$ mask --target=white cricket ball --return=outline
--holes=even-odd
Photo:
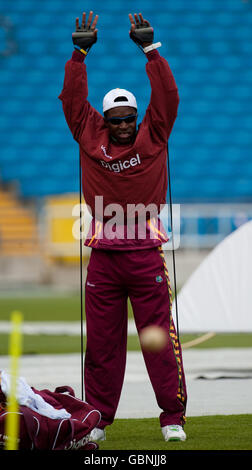
[[[142,329],[139,336],[141,345],[144,350],[151,352],[159,352],[163,349],[164,349],[168,341],[168,335],[164,328],[155,325],[151,325]]]

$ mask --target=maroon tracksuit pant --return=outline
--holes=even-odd
[[[178,342],[171,314],[171,293],[167,269],[164,260],[164,256],[160,246],[152,249],[129,251],[103,250],[93,249],[90,258],[86,282],[85,304],[86,310],[87,342],[84,373],[85,385],[85,400],[101,412],[102,418],[99,427],[103,428],[113,422],[119,401],[125,373],[127,341],[127,301],[129,296],[132,305],[136,326],[139,333],[143,327],[154,324],[164,327],[169,334],[169,341],[167,347],[159,353],[143,352],[146,367],[156,396],[157,402],[162,411],[160,415],[160,426],[171,424],[184,424],[186,401],[186,388],[180,346]]]

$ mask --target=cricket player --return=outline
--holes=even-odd
[[[187,439],[184,430],[187,394],[180,346],[171,313],[171,292],[168,274],[161,245],[168,240],[158,216],[149,213],[145,208],[159,207],[166,202],[167,182],[167,143],[176,117],[179,100],[177,87],[169,65],[159,52],[160,43],[154,43],[154,32],[149,22],[141,14],[129,15],[131,27],[129,36],[144,53],[146,58],[146,70],[151,86],[150,102],[141,124],[137,127],[137,99],[131,92],[120,88],[109,90],[103,100],[103,115],[93,108],[87,99],[88,93],[86,59],[91,47],[97,40],[97,27],[98,16],[91,11],[88,17],[83,13],[81,26],[76,18],[76,29],[72,37],[74,49],[71,59],[66,62],[63,90],[60,95],[66,120],[74,138],[79,144],[82,172],[82,186],[85,201],[93,215],[90,231],[84,244],[92,248],[87,273],[85,296],[87,339],[84,374],[86,400],[101,412],[102,417],[98,428],[93,431],[91,439],[102,440],[106,438],[105,427],[113,422],[120,398],[125,373],[127,342],[127,303],[130,298],[138,334],[148,325],[157,325],[166,330],[169,339],[165,347],[159,352],[142,351],[145,363],[161,414],[159,418],[163,437],[166,441]],[[115,231],[113,223],[106,225],[113,217],[113,211],[120,207],[121,221]],[[132,210],[136,205],[141,208],[137,213]]]

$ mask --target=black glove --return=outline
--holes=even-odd
[[[90,26],[83,26],[76,28],[76,31],[72,33],[72,39],[75,49],[76,49],[82,52],[86,55],[89,51],[93,44],[96,43],[97,39],[97,33],[92,30]]]
[[[143,49],[143,45],[147,43],[153,43],[154,37],[154,31],[152,27],[150,26],[149,22],[146,21],[141,23],[137,24],[135,29],[130,31],[130,36],[133,41],[142,49]]]

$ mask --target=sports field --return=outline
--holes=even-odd
[[[139,325],[147,323],[164,324],[170,303],[164,279],[170,277],[169,289],[181,294],[173,312],[183,356],[183,368],[176,336],[170,331],[174,357],[152,352],[143,357],[129,300],[127,357],[123,386],[113,425],[106,428],[107,439],[99,445],[101,451],[167,452],[165,467],[180,463],[177,451],[198,451],[191,465],[211,465],[201,451],[216,451],[216,462],[220,465],[221,451],[233,451],[240,464],[243,451],[252,451],[252,245],[252,143],[251,120],[252,98],[252,0],[105,1],[57,0],[0,2],[1,61],[0,90],[2,112],[0,117],[0,384],[4,390],[4,371],[15,373],[15,366],[31,387],[53,391],[59,386],[71,385],[77,398],[85,398],[84,376],[86,341],[85,290],[89,295],[90,327],[90,375],[86,374],[86,384],[97,378],[95,392],[109,409],[113,389],[120,385],[122,332],[117,329],[119,297],[126,292],[118,286],[118,277],[123,275],[134,298]],[[179,376],[180,384],[174,395],[187,391],[186,442],[165,442],[160,429],[158,400],[170,415],[173,408],[173,387]],[[7,398],[10,422],[14,423],[17,407],[15,379]],[[14,442],[14,424],[0,430],[0,449]],[[22,335],[10,320],[13,312],[22,313]],[[5,403],[0,402],[1,418],[5,418]],[[163,461],[153,459],[152,466],[163,465]],[[160,243],[163,249],[158,253],[153,248]],[[185,370],[186,387],[180,385]],[[110,319],[110,331],[102,317]],[[87,454],[79,453],[83,465]],[[20,335],[22,349],[19,363]],[[84,288],[86,277],[90,287]],[[108,370],[114,374],[109,381]]]
[[[16,296],[0,298],[0,321],[8,321],[10,318],[10,313],[15,310],[21,311],[24,318],[24,322],[76,322],[80,321],[80,297],[77,293],[76,295],[62,296],[20,297]],[[80,351],[80,337],[68,335],[34,335],[24,335],[23,346],[23,354],[55,354],[76,352]],[[207,341],[196,346],[198,348],[219,348],[252,347],[252,333],[238,333],[236,334],[218,334],[211,338]],[[6,355],[8,344],[8,334],[3,334],[0,327],[0,355]],[[138,337],[130,335],[128,339],[128,351],[136,351],[140,349]],[[182,344],[186,343],[196,338],[201,335],[195,334],[181,334],[181,340]],[[131,306],[129,302],[129,319],[133,318]],[[83,312],[83,317],[85,322],[85,312]]]
[[[168,443],[163,441],[161,435],[157,419],[130,419],[126,420],[120,419],[116,420],[107,432],[107,440],[99,444],[101,450],[170,450],[194,450],[252,450],[252,415],[239,415],[221,416],[214,416],[192,417],[188,418],[185,428],[187,435],[187,440],[184,442],[172,442]]]
[[[227,450],[252,450],[252,414],[231,414],[230,415],[192,416],[188,417],[186,427],[187,441],[183,443],[165,443],[162,439],[158,422],[158,418],[128,419],[116,419],[113,425],[107,429],[107,441],[100,443],[100,450]],[[76,294],[63,296],[13,296],[0,298],[1,323],[8,321],[13,310],[18,310],[22,312],[25,322],[44,322],[48,324],[58,322],[68,322],[69,325],[80,320],[80,296]],[[23,355],[56,354],[76,353],[80,352],[81,344],[79,335],[23,334]],[[203,343],[199,344],[196,348],[252,348],[252,334],[218,334]],[[8,333],[0,333],[0,354],[5,357],[8,352]],[[129,334],[128,345],[128,351],[139,351],[139,342],[137,336]],[[199,335],[181,335],[182,345]],[[132,311],[129,303],[129,320],[132,320]]]

